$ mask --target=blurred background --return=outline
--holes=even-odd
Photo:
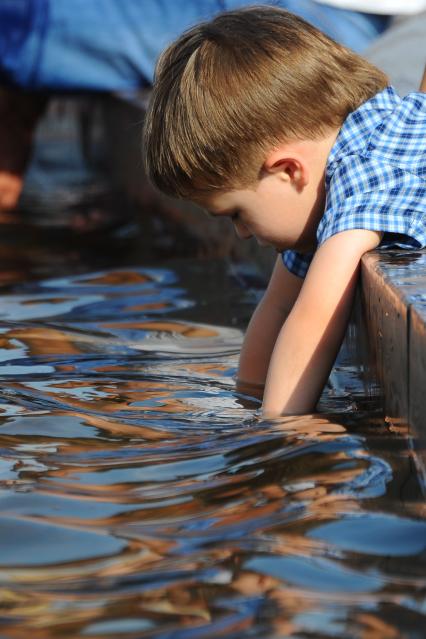
[[[230,223],[213,221],[189,204],[161,196],[149,186],[142,170],[141,127],[156,59],[162,48],[187,27],[220,11],[254,3],[231,0],[0,0],[0,638],[185,639],[313,638],[418,639],[424,636],[426,603],[426,515],[423,487],[413,460],[407,425],[384,417],[382,398],[364,349],[355,349],[362,317],[354,319],[316,413],[262,423],[257,416],[259,400],[236,392],[234,381],[243,332],[261,294],[275,255],[251,242],[237,242]],[[426,0],[279,0],[273,3],[298,13],[336,39],[363,53],[385,70],[401,94],[418,88],[426,55]],[[421,253],[401,256],[394,263],[413,273],[426,261]]]
[[[172,255],[230,255],[254,259],[267,269],[271,259],[254,246],[236,242],[228,225],[208,220],[192,207],[163,197],[153,191],[144,177],[140,144],[141,125],[157,58],[163,47],[191,24],[211,17],[220,11],[254,3],[240,0],[184,2],[144,0],[72,0],[0,0],[0,207],[2,224],[13,227],[19,236],[29,224],[40,239],[60,234],[73,243],[93,242],[107,236],[131,239],[149,257]],[[423,0],[361,2],[340,0],[325,2],[284,0],[272,3],[297,13],[343,43],[363,53],[389,74],[391,81],[402,94],[418,88],[425,55],[425,9]]]

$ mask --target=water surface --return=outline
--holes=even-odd
[[[366,396],[350,360],[341,359],[333,388],[325,389],[320,414],[263,422],[257,417],[257,401],[235,394],[234,379],[243,330],[259,293],[258,282],[249,271],[218,261],[181,261],[144,264],[132,254],[95,254],[66,244],[46,250],[2,246],[0,319],[0,577],[2,637],[46,639],[61,637],[190,639],[264,637],[359,637],[370,639],[425,636],[426,606],[426,511],[411,460],[404,428],[384,422],[377,399]]]

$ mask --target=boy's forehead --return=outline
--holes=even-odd
[[[225,191],[223,192],[219,191],[195,200],[198,205],[212,215],[224,215],[228,214],[230,215],[234,213],[235,209],[243,204],[244,200],[244,191],[234,190],[232,191]]]
[[[226,192],[218,191],[201,197],[195,198],[195,202],[204,209],[213,214],[214,214],[222,210],[230,201],[229,194]]]

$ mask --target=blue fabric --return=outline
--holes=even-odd
[[[76,0],[0,0],[0,81],[14,84],[27,89],[70,90],[131,90],[151,83],[156,60],[163,48],[185,30],[199,21],[210,18],[221,11],[258,3],[254,1],[231,0]],[[273,4],[293,11],[344,44],[361,51],[387,26],[388,18],[338,9],[307,0],[262,0],[266,4]]]
[[[337,233],[351,229],[365,229],[385,232],[379,247],[426,248],[426,93],[411,93],[402,100],[392,87],[388,87],[350,114],[343,125],[328,158],[326,169],[326,202],[325,211],[317,229],[317,240],[318,246]],[[283,262],[291,272],[300,277],[305,276],[313,256],[286,250],[283,254]]]
[[[26,87],[31,87],[40,63],[41,55],[46,32],[48,15],[48,0],[39,0],[35,3],[28,0],[0,0],[0,82],[4,84],[10,82]]]

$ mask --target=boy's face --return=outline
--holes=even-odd
[[[325,201],[325,170],[328,156],[338,134],[338,129],[333,129],[322,139],[286,142],[271,150],[261,169],[260,176],[256,183],[249,188],[232,190],[216,193],[198,202],[204,208],[215,216],[231,218],[238,236],[244,239],[255,237],[259,244],[273,247],[278,251],[293,249],[303,253],[314,251],[316,246],[316,230],[324,211]]]
[[[316,244],[316,230],[324,209],[324,193],[323,180],[304,183],[299,180],[297,174],[293,176],[281,171],[265,172],[255,186],[251,188],[217,193],[199,203],[213,216],[230,218],[239,237],[243,239],[254,237],[260,245],[271,246],[279,252],[290,248],[303,252],[314,251]]]

